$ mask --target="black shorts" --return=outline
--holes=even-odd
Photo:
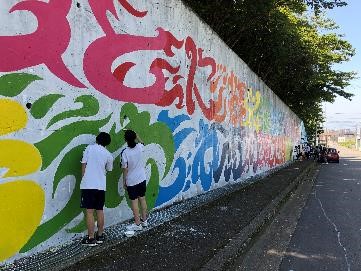
[[[103,210],[104,205],[105,201],[105,191],[101,190],[91,189],[82,189],[81,192],[81,202],[80,207],[82,208],[99,210]]]
[[[146,181],[144,181],[140,183],[133,186],[127,186],[127,190],[129,197],[130,200],[134,200],[138,198],[139,197],[144,197],[146,192]]]

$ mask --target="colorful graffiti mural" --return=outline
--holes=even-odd
[[[34,172],[40,168],[42,161],[41,156],[37,148],[30,144],[21,140],[11,139],[0,139],[0,165],[2,170],[0,177],[10,179],[5,183],[0,183],[0,195],[1,199],[0,208],[0,215],[7,221],[0,227],[5,233],[0,250],[0,260],[3,260],[18,252],[21,248],[32,235],[40,223],[44,208],[44,191],[36,182],[29,180],[23,180],[22,177]],[[0,98],[0,135],[4,136],[23,129],[26,125],[28,120],[26,111],[19,103],[10,99]],[[19,87],[25,83],[21,75],[18,79],[14,78]],[[0,79],[0,87],[3,85]],[[16,90],[16,86],[11,89]]]
[[[114,170],[107,177],[106,211],[107,225],[118,223],[131,217],[129,202],[121,188],[121,171],[119,167],[119,155],[125,144],[123,137],[123,128],[134,129],[146,143],[145,152],[148,179],[146,199],[151,210],[225,185],[231,181],[239,182],[283,164],[291,159],[292,147],[300,141],[304,125],[247,66],[205,25],[178,0],[163,1],[95,0],[72,1],[68,0],[3,0],[0,10],[0,194],[0,215],[8,219],[10,223],[0,225],[0,231],[9,233],[0,245],[0,261],[9,261],[41,251],[69,240],[85,230],[82,210],[79,206],[81,173],[79,160],[86,145],[92,143],[99,131],[108,131],[114,139],[108,148],[115,158]],[[169,15],[176,19],[168,20]]]

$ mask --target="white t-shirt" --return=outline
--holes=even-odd
[[[113,157],[111,153],[107,149],[102,146],[98,144],[93,144],[95,145],[90,145],[85,149],[81,163],[86,163],[86,167],[85,172],[80,185],[80,189],[89,189],[106,190],[106,172],[113,170]]]
[[[122,168],[128,168],[128,174],[126,180],[127,187],[128,186],[133,186],[142,182],[146,180],[145,169],[142,156],[143,146],[140,142],[133,148],[127,147],[123,150],[121,155],[122,163]]]

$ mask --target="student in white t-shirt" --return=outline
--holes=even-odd
[[[103,232],[104,228],[104,216],[103,209],[105,201],[106,181],[106,172],[113,170],[113,156],[105,147],[110,144],[111,138],[109,134],[102,131],[96,138],[96,144],[89,145],[84,151],[82,161],[82,180],[80,184],[81,194],[81,208],[86,208],[86,222],[89,235],[82,240],[82,244],[90,246],[94,246],[98,243],[104,243],[104,236]],[[96,235],[94,231],[95,225],[94,214],[94,210],[96,210],[97,218],[97,226],[98,230]]]
[[[126,142],[128,146],[122,151],[121,156],[121,163],[123,170],[123,185],[128,194],[131,201],[131,208],[133,212],[134,218],[135,223],[127,227],[128,230],[141,230],[148,225],[147,220],[147,206],[145,197],[146,189],[146,181],[145,168],[142,155],[143,149],[143,143],[134,131],[130,130],[126,130],[124,137]],[[139,200],[141,208],[141,216],[139,215],[138,200]]]

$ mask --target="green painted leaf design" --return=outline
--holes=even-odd
[[[124,197],[125,196],[120,196],[118,192],[118,185],[120,178],[121,174],[122,174],[120,166],[120,156],[118,156],[114,161],[114,163],[113,170],[107,174],[106,182],[106,193],[105,206],[108,208],[114,208],[118,206],[122,201]]]
[[[169,171],[174,158],[175,149],[173,136],[171,131],[167,125],[161,122],[150,124],[150,112],[139,112],[135,105],[130,103],[128,103],[122,106],[120,117],[120,121],[122,125],[127,118],[129,121],[125,128],[134,130],[141,137],[145,144],[149,144],[154,143],[159,145],[163,149],[166,160],[165,171],[162,177],[160,176],[157,164],[152,158],[147,160],[147,164],[151,166],[151,175],[147,187],[146,198],[149,210],[153,209],[159,192],[159,182]],[[111,134],[112,138],[118,138],[117,145],[110,145],[108,149],[113,149],[114,152],[119,146],[124,144],[124,131],[122,130],[117,134]],[[130,202],[128,196],[126,196],[128,205],[130,206]]]
[[[154,143],[160,145],[164,152],[166,160],[165,171],[161,179],[166,176],[169,171],[173,161],[175,152],[174,141],[173,136],[171,131],[167,125],[161,122],[157,122],[150,125],[150,112],[142,112],[138,113],[138,110],[134,104],[128,103],[122,107],[120,115],[120,121],[122,125],[126,119],[129,119],[129,123],[127,124],[125,128],[134,130],[141,137],[145,144]]]
[[[50,164],[58,155],[70,142],[74,138],[82,134],[89,134],[96,135],[99,133],[99,129],[105,125],[110,119],[110,115],[106,118],[101,120],[87,121],[85,120],[74,123],[67,125],[56,131],[48,137],[39,142],[34,144],[39,150],[42,156],[42,170],[48,167]],[[78,166],[80,162],[80,159],[77,163]]]
[[[32,106],[30,112],[32,116],[36,119],[40,119],[44,117],[58,100],[63,97],[64,97],[64,95],[58,94],[51,94],[44,96],[35,101]]]
[[[56,215],[53,218],[39,226],[32,237],[22,249],[23,252],[26,252],[49,238],[68,224],[81,213],[80,204],[80,193],[81,171],[80,160],[81,162],[82,155],[87,145],[79,145],[68,152],[61,161],[56,172],[53,183],[53,196],[61,180],[66,176],[70,175],[75,177],[76,181],[73,193],[65,207]],[[67,125],[58,130],[43,140],[35,144],[42,155],[43,159],[42,170],[48,167],[50,164],[69,143],[75,137],[82,134],[91,134],[96,135],[99,133],[99,129],[109,122],[110,116],[107,118],[102,120],[92,121],[81,121]],[[78,230],[77,225],[75,228],[69,230]],[[81,225],[79,225],[79,229],[81,229]]]
[[[83,152],[87,145],[79,145],[68,152],[61,161],[56,172],[53,183],[53,196],[61,180],[66,176],[70,175],[75,177],[76,181],[74,190],[69,200],[64,208],[56,215],[53,218],[39,226],[31,238],[21,251],[26,252],[49,238],[68,224],[77,216],[81,213],[80,204],[80,193],[81,171],[80,163]],[[96,135],[99,133],[99,129],[109,122],[110,116],[105,119],[94,121],[81,121],[67,125],[56,131],[48,137],[35,144],[42,155],[43,161],[42,170],[48,167],[50,164],[69,143],[75,137],[82,134],[91,134]]]
[[[87,228],[85,219],[83,219],[83,220],[79,222],[80,223],[75,226],[69,229],[66,229],[66,232],[71,233],[80,233],[86,230]],[[84,214],[84,218],[85,216],[85,212],[83,212]]]
[[[90,95],[84,95],[77,97],[75,101],[77,103],[82,103],[82,108],[73,110],[66,111],[59,114],[52,118],[47,127],[48,128],[55,123],[64,119],[65,119],[73,117],[85,117],[92,116],[96,115],[99,111],[99,104],[98,100],[94,97]]]
[[[8,97],[14,97],[21,93],[26,87],[34,81],[38,80],[42,80],[43,79],[35,75],[24,73],[11,73],[13,74],[8,74],[0,76],[0,95]]]
[[[76,217],[81,213],[80,204],[80,192],[81,172],[80,161],[86,145],[80,145],[72,149],[64,156],[57,169],[53,182],[53,196],[61,180],[67,176],[73,176],[76,180],[74,190],[69,200],[66,205],[61,211],[48,221],[39,226],[33,236],[21,250],[22,253],[28,251],[39,244],[45,241],[67,225]],[[129,118],[129,122],[126,127],[135,131],[140,135],[146,144],[154,143],[163,148],[166,159],[165,171],[164,175],[167,174],[173,161],[174,153],[174,143],[172,133],[166,124],[159,122],[150,125],[150,112],[139,112],[135,105],[131,104],[125,104],[122,108],[120,115],[120,122],[123,124],[125,119]],[[84,120],[69,124],[56,131],[46,138],[35,144],[43,157],[42,170],[46,169],[51,163],[70,142],[75,138],[80,135],[86,134],[97,135],[100,128],[105,126],[109,122],[111,115],[106,118],[99,120]],[[119,167],[120,157],[118,156],[114,162],[114,169],[107,177],[107,186],[106,207],[111,208],[117,207],[125,197],[119,195],[118,190],[118,183],[122,173]],[[146,197],[149,209],[154,208],[159,190],[159,182],[161,179],[158,167],[154,159],[150,158],[146,163],[151,166],[151,175],[147,187]],[[115,152],[124,145],[124,131],[115,132],[115,124],[109,132],[113,140],[107,149],[111,152]],[[73,228],[66,230],[69,232],[78,232],[84,230],[84,222],[81,222]],[[72,111],[72,116],[79,113]],[[83,102],[87,99],[82,96]]]
[[[159,193],[159,173],[157,165],[154,159],[149,159],[146,163],[151,165],[151,175],[149,181],[147,185],[146,196],[147,205],[149,210],[153,209]]]
[[[77,216],[81,213],[80,204],[80,194],[81,171],[80,162],[83,152],[87,145],[79,145],[68,152],[64,157],[60,163],[54,178],[54,191],[62,178],[69,175],[74,176],[76,180],[75,187],[73,192],[69,200],[63,209],[55,216],[49,220],[39,226],[31,238],[24,247],[19,251],[22,253],[28,251],[39,244],[43,242],[56,233],[73,220]]]

